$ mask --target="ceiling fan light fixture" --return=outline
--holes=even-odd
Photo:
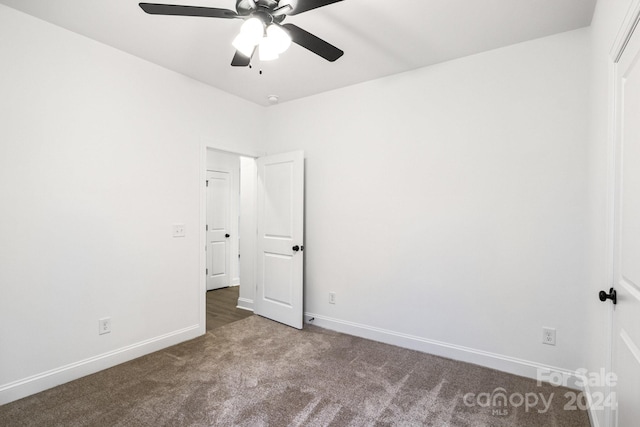
[[[263,22],[257,18],[253,17],[246,20],[241,27],[240,32],[235,38],[232,43],[233,47],[244,56],[249,57],[253,54],[255,47],[259,44],[263,37],[265,32]]]
[[[246,34],[240,33],[235,38],[232,43],[233,47],[244,56],[249,57],[251,56],[255,48],[256,44],[252,38],[247,36]]]
[[[279,54],[284,52],[290,47],[292,40],[288,33],[278,25],[272,24],[267,27],[266,31],[267,37],[275,50]]]
[[[263,22],[259,18],[253,17],[246,20],[241,27],[240,34],[244,34],[248,39],[255,41],[254,46],[258,44],[264,35],[265,31]]]
[[[277,47],[271,38],[265,37],[260,41],[259,48],[259,57],[260,61],[268,61],[278,59],[279,55]]]

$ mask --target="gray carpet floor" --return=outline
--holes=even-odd
[[[468,364],[383,344],[310,326],[299,331],[257,316],[253,316],[209,331],[206,335],[0,407],[0,426],[374,426],[555,426],[559,427],[590,426],[585,411],[564,411],[566,389],[537,385],[535,381]],[[467,393],[499,393],[503,390],[508,397],[532,393],[552,397],[550,409],[544,410],[543,403],[527,408],[516,399],[506,406],[487,406],[482,399],[468,397]]]

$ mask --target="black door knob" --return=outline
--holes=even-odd
[[[606,301],[607,299],[611,299],[614,305],[617,304],[617,292],[613,289],[615,288],[610,288],[609,294],[608,294],[604,291],[600,291],[599,293],[599,297],[600,301]]]
[[[292,247],[292,250],[295,252],[299,251],[300,247],[297,245],[296,245]]]
[[[225,234],[225,238],[229,238],[230,236],[230,234]]]

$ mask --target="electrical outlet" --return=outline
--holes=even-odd
[[[335,304],[336,302],[336,293],[334,292],[329,292],[329,303],[331,304]]]
[[[543,344],[551,345],[555,346],[556,344],[556,330],[555,328],[543,327]]]
[[[99,335],[106,334],[111,332],[111,318],[109,317],[105,317],[107,318],[103,318],[99,319]]]
[[[173,224],[173,237],[185,237],[185,225],[183,224]]]

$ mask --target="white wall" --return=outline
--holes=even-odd
[[[247,113],[271,125],[268,152],[306,150],[305,308],[318,324],[529,375],[522,367],[548,365],[569,370],[585,367],[595,370],[604,365],[607,308],[595,299],[607,278],[606,253],[606,53],[628,2],[599,1],[593,28],[565,33],[264,109],[0,5],[0,56],[2,60],[0,114],[0,404],[203,331],[199,263],[201,243],[198,237],[203,144],[247,154],[265,150],[255,144],[267,134],[260,126],[248,128],[240,121]],[[552,348],[541,344],[541,326],[557,327],[558,345]],[[112,316],[113,333],[97,336],[97,318]],[[171,239],[171,223],[185,222],[187,238]],[[328,305],[328,291],[337,292],[337,304]]]
[[[267,150],[273,153],[303,148],[306,160],[305,310],[316,324],[533,376],[536,366],[547,365],[569,370],[584,367],[589,349],[584,308],[595,297],[587,292],[588,180],[587,142],[588,135],[589,29],[581,29],[377,80],[269,108],[266,117],[271,129]],[[541,345],[542,326],[557,328],[557,347]],[[337,292],[337,304],[328,304],[328,292]]]
[[[255,268],[255,258],[257,253],[257,165],[254,158],[244,157],[240,157],[241,172],[240,185],[240,236],[241,246],[240,251],[241,255],[240,262],[240,285],[238,307],[249,310],[254,310],[254,299],[256,287]]]
[[[0,404],[56,384],[204,332],[200,263],[201,245],[200,222],[202,145],[211,142],[233,147],[242,152],[254,152],[260,126],[246,127],[243,118],[261,116],[262,108],[136,58],[0,5],[0,57],[2,61],[0,84],[0,298]],[[98,318],[111,316],[113,333],[98,336]],[[171,224],[186,223],[186,238],[171,238]]]

